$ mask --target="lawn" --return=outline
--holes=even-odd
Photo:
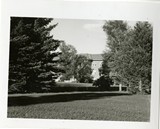
[[[150,115],[150,96],[148,95],[129,95],[125,93],[113,92],[65,92],[61,93],[54,93],[36,94],[38,93],[32,94],[25,94],[9,95],[8,104],[8,118],[32,118],[53,119],[68,119],[91,120],[101,120],[124,121],[149,121]]]

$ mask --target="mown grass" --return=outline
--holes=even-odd
[[[55,93],[37,94],[17,95],[13,95],[9,96],[8,118],[32,118],[53,119],[68,119],[91,120],[100,120],[123,121],[149,121],[150,115],[150,96],[148,95],[129,95],[121,93],[96,92],[72,92],[68,93]]]

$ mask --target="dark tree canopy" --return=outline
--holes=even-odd
[[[53,59],[59,55],[59,53],[54,51],[58,48],[61,41],[53,39],[53,35],[50,35],[50,31],[55,28],[58,24],[52,25],[50,25],[50,22],[54,19],[46,18],[33,18],[15,17],[11,17],[10,43],[10,51],[9,72],[9,89],[12,90],[20,90],[20,92],[25,92],[23,91],[29,92],[38,91],[42,89],[44,87],[50,87],[54,85],[54,80],[57,76],[57,73],[61,71],[61,69],[57,67],[57,61],[53,60]]]

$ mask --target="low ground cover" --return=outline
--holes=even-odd
[[[65,92],[61,93],[50,93],[40,94],[34,93],[36,94],[16,95],[9,95],[8,110],[8,117],[11,118],[31,118],[52,119],[68,119],[91,120],[101,120],[124,121],[149,121],[150,115],[150,95],[130,95],[126,93],[112,92]]]

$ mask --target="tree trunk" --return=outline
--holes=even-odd
[[[122,89],[122,84],[119,84],[119,90],[121,93]]]
[[[142,80],[140,78],[139,85],[139,92],[142,92]]]

